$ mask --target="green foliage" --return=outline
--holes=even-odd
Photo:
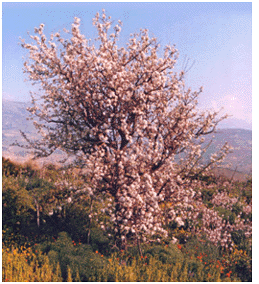
[[[243,250],[249,252],[251,249],[251,247],[245,236],[245,235],[244,231],[240,230],[236,230],[238,231],[233,231],[231,234],[233,240],[235,244],[239,250]]]
[[[236,216],[240,213],[242,212],[242,207],[237,201],[237,203],[233,205],[232,210],[232,211]]]
[[[199,180],[205,182],[206,182],[207,185],[214,184],[218,183],[217,182],[217,178],[211,173],[212,174],[207,174],[201,173],[203,174],[195,174],[194,178],[197,180]]]
[[[26,185],[26,190],[31,191],[40,190],[39,196],[43,195],[40,193],[43,192],[46,190],[50,190],[53,185],[47,181],[41,178],[37,177],[33,177],[29,179]]]
[[[69,236],[66,232],[61,232],[58,236],[57,241],[50,243],[48,242],[41,245],[41,251],[46,252],[52,264],[56,263],[60,263],[61,270],[63,279],[67,279],[69,275],[67,267],[69,266],[71,275],[73,279],[79,278],[83,281],[88,281],[88,279],[97,275],[99,270],[103,268],[105,263],[107,260],[103,255],[98,252],[94,252],[90,245],[75,243]]]
[[[2,175],[5,176],[12,176],[16,177],[20,175],[22,171],[22,167],[19,165],[10,161],[10,160],[3,157],[2,158]]]
[[[146,255],[150,255],[154,257],[157,257],[164,265],[164,263],[173,264],[175,265],[177,263],[183,261],[183,257],[184,258],[180,249],[174,244],[170,244],[166,247],[162,245],[158,245],[154,246],[146,251]]]
[[[135,281],[144,282],[186,282],[221,281],[219,269],[208,267],[196,260],[189,260],[183,257],[178,259],[174,264],[162,261],[158,259],[160,257],[147,254],[142,257],[135,257],[127,258],[122,260],[119,254],[115,253],[108,259],[109,263],[104,269],[100,271],[97,278],[91,278],[91,281],[128,282],[137,282]],[[156,248],[160,254],[163,250],[160,248]]]
[[[59,263],[54,266],[50,264],[48,257],[40,252],[34,253],[31,248],[20,248],[19,250],[14,248],[8,249],[10,248],[3,247],[2,252],[2,281],[5,282],[53,282],[57,282],[62,281]]]
[[[214,195],[216,191],[215,188],[204,188],[201,190],[202,196],[202,198],[205,203],[207,203],[212,200],[213,196]]]
[[[248,187],[243,188],[245,189],[241,191],[241,196],[243,196],[246,200],[247,204],[249,204],[251,202],[252,198],[252,185],[250,183],[246,186]]]
[[[235,249],[233,253],[228,256],[228,260],[231,271],[235,274],[240,278],[242,282],[252,282],[252,260],[251,253],[246,254],[248,253],[247,252],[241,249],[242,250]]]
[[[220,249],[212,244],[207,240],[206,241],[205,235],[202,239],[195,236],[193,236],[193,237],[189,239],[187,243],[183,246],[182,251],[184,254],[188,256],[193,258],[197,258],[197,256],[199,256],[203,255],[203,257],[202,257],[205,262],[210,260],[211,259],[217,260],[220,259],[221,255]]]
[[[34,252],[27,249],[28,254],[27,259],[30,266],[34,267],[35,262],[46,272],[47,266],[52,269],[51,275],[63,280],[81,282],[90,281],[94,282],[98,281],[113,282],[117,281],[124,282],[135,282],[139,281],[144,282],[205,282],[210,281],[214,282],[241,281],[251,281],[251,256],[248,256],[245,251],[235,249],[232,253],[222,255],[218,249],[210,243],[200,239],[195,238],[191,239],[184,245],[169,244],[153,245],[144,245],[143,256],[136,255],[136,250],[130,250],[134,253],[123,251],[118,252],[106,257],[97,251],[93,251],[91,246],[82,244],[76,243],[63,231],[57,239],[52,242],[46,242],[34,248]],[[34,253],[40,249],[47,253],[49,263],[46,259],[46,253]],[[44,278],[49,279],[49,275]]]
[[[84,181],[70,171],[67,175],[65,171],[50,165],[46,166],[40,176],[37,167],[32,164],[19,165],[3,159],[3,192],[2,197],[3,207],[3,233],[2,237],[4,248],[3,252],[4,268],[13,278],[4,274],[3,279],[18,279],[28,281],[39,279],[43,281],[118,281],[157,281],[178,282],[195,281],[199,282],[206,281],[251,281],[252,269],[252,260],[251,240],[247,239],[242,230],[233,231],[231,235],[236,246],[233,251],[222,251],[204,238],[197,238],[188,231],[188,221],[184,227],[178,228],[175,223],[169,224],[171,236],[178,239],[178,244],[170,243],[170,239],[160,244],[141,243],[143,257],[140,257],[138,247],[128,239],[128,250],[116,252],[111,239],[107,238],[107,233],[100,229],[101,224],[106,225],[109,221],[101,209],[105,207],[105,198],[102,203],[97,198],[91,199],[86,195],[79,195],[70,203],[65,203],[67,196],[67,189],[55,187],[55,182],[64,176],[77,184]],[[243,220],[252,220],[252,214],[244,210],[246,204],[250,204],[252,197],[251,183],[233,183],[229,187],[224,185],[204,187],[202,191],[202,197],[204,204],[215,210],[226,220],[233,224],[239,214]],[[211,202],[213,195],[219,191],[225,191],[232,197],[238,197],[238,201],[228,210],[222,206],[215,207]],[[35,216],[35,197],[40,204],[41,224],[40,230],[36,227]],[[25,258],[20,257],[20,262],[15,258],[10,257],[28,249],[28,247],[34,247]],[[63,204],[63,211],[58,211],[51,216],[47,214],[59,204]],[[35,270],[39,271],[31,279],[28,273]],[[12,269],[7,259],[13,259]],[[89,229],[91,234],[87,245]],[[90,212],[94,217],[90,220],[89,216]],[[14,277],[19,272],[19,277]]]
[[[109,253],[110,241],[105,234],[100,228],[92,228],[90,234],[90,243],[93,248],[94,252],[95,251],[97,250],[103,254],[107,254]]]
[[[11,176],[14,177],[18,177],[25,176],[31,178],[31,177],[39,175],[39,169],[37,165],[32,163],[33,162],[28,162],[25,164],[21,164],[14,162],[10,161],[10,160],[3,157],[2,158],[2,175],[7,177]]]
[[[222,216],[223,220],[228,221],[229,221],[230,224],[234,224],[236,216],[236,214],[232,212],[232,210],[227,209],[223,207],[219,207],[221,206],[217,207],[216,206],[215,210],[218,211],[220,216]]]
[[[66,230],[73,239],[73,240],[78,241],[87,242],[87,236],[89,225],[89,215],[86,209],[90,206],[87,202],[83,202],[79,203],[75,202],[77,203],[72,203],[66,206],[66,213],[64,219],[62,221]]]
[[[2,185],[2,200],[3,208],[2,212],[3,220],[3,228],[8,228],[14,232],[16,232],[19,228],[28,226],[29,223],[32,216],[30,211],[34,209],[33,202],[32,198],[24,187],[19,186],[19,181],[15,178],[11,176],[7,177],[3,176]]]

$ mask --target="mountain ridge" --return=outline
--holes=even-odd
[[[26,109],[31,103],[3,100],[2,102],[2,155],[7,158],[22,162],[29,159],[31,156],[28,150],[15,146],[11,146],[16,140],[19,142],[25,142],[20,133],[20,130],[24,132],[31,140],[37,136],[32,121],[26,118],[30,115]],[[210,141],[214,135],[214,140],[208,149],[208,150],[204,156],[204,158],[208,160],[210,155],[216,151],[226,142],[227,142],[234,148],[232,153],[228,154],[226,161],[223,166],[230,163],[233,165],[230,169],[247,174],[251,174],[252,170],[252,130],[240,128],[218,128],[215,132],[206,136],[206,141]],[[53,155],[47,160],[51,162],[61,158],[61,155],[57,153]]]

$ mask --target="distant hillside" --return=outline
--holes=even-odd
[[[28,156],[28,152],[24,151],[22,148],[9,146],[16,141],[22,142],[22,137],[19,130],[23,131],[31,137],[35,132],[32,122],[27,120],[28,113],[26,109],[29,104],[21,102],[16,102],[3,100],[2,103],[2,155],[8,157],[18,160],[22,160]]]
[[[222,165],[231,164],[230,169],[239,171],[247,174],[251,174],[252,168],[252,131],[243,129],[234,129],[219,129],[214,133],[206,136],[206,140],[209,141],[215,136],[212,143],[208,149],[207,154],[206,152],[205,158],[208,159],[211,154],[220,149],[221,146],[226,142],[233,147],[232,153],[227,156],[226,160]]]
[[[30,103],[9,101],[3,99],[2,104],[2,156],[9,158],[14,161],[23,162],[27,160],[31,157],[30,151],[20,147],[14,146],[10,146],[15,142],[24,143],[26,142],[19,131],[23,131],[30,139],[36,138],[37,136],[32,120],[27,120],[28,116],[29,118],[29,113],[26,108],[30,106]]]
[[[32,138],[36,136],[34,127],[31,121],[25,120],[29,113],[26,109],[29,105],[27,103],[8,101],[3,100],[2,109],[2,155],[13,160],[20,161],[26,160],[30,156],[29,152],[19,147],[9,146],[16,141],[24,142],[19,130],[24,131],[28,136]],[[204,158],[209,160],[209,156],[221,147],[226,141],[234,148],[233,153],[229,154],[223,166],[230,162],[232,165],[230,169],[236,170],[235,176],[238,172],[247,174],[251,174],[252,168],[252,131],[243,129],[221,129],[212,135],[211,134],[206,136],[206,141],[210,141],[213,135],[215,136],[213,142],[209,148]],[[51,161],[54,161],[61,157],[59,154],[50,158]]]

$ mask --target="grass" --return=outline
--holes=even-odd
[[[11,249],[3,247],[2,252],[2,281],[5,282],[58,282],[62,281],[61,272],[59,264],[55,266],[50,265],[50,262],[48,257],[40,252],[34,253],[31,248],[25,248],[23,247],[19,249],[15,248],[11,248]]]
[[[40,249],[45,247],[38,245],[32,247],[8,248],[3,245],[2,254],[2,281],[5,282],[66,282],[88,282],[189,282],[208,282],[249,281],[251,276],[251,267],[250,258],[245,251],[239,250],[236,247],[232,253],[221,254],[208,247],[208,245],[200,240],[185,245],[169,244],[146,246],[142,257],[128,251],[119,251],[106,256],[97,251],[91,251],[90,247],[87,247],[83,244],[76,244],[63,234],[63,239],[58,239],[49,244],[49,253],[43,253]],[[67,245],[62,247],[61,243]],[[71,242],[71,247],[67,242]],[[57,245],[58,241],[62,242]],[[65,248],[69,247],[69,251]]]
[[[232,250],[224,249],[210,242],[203,236],[193,235],[187,225],[179,228],[173,224],[168,224],[171,239],[165,239],[158,243],[141,243],[143,256],[139,255],[137,247],[134,242],[129,240],[127,251],[115,249],[113,236],[101,230],[98,222],[92,223],[90,229],[88,220],[89,210],[89,200],[78,198],[73,205],[67,205],[64,211],[52,217],[41,211],[41,228],[36,227],[35,210],[32,196],[37,192],[28,189],[32,177],[39,178],[38,168],[16,165],[4,160],[3,181],[3,221],[2,240],[3,244],[2,253],[2,282],[9,282],[132,282],[227,282],[241,281],[248,282],[252,281],[252,258],[251,237],[246,237],[243,230],[236,230],[232,232],[232,239],[235,244]],[[252,180],[245,183],[219,183],[212,178],[205,181],[207,185],[200,189],[203,204],[216,211],[227,220],[234,223],[238,215],[249,224],[252,220],[252,213],[245,207],[251,205],[252,197]],[[66,200],[62,195],[64,191],[53,188],[56,179],[61,173],[57,168],[48,166],[45,171],[40,181],[47,181],[52,185],[47,187],[45,182],[38,184],[45,189],[44,193],[46,198],[41,201],[42,208],[47,208],[52,201],[54,205],[59,199]],[[213,197],[220,192],[225,192],[228,198],[238,198],[230,207],[225,207],[221,204],[217,206],[213,205]],[[103,203],[96,201],[93,207],[94,213],[98,215],[99,222],[108,222],[101,213]],[[73,179],[80,183],[79,177],[71,175]],[[177,243],[171,243],[173,238],[177,238]],[[89,227],[91,235],[88,242]]]

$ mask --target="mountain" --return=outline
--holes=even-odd
[[[16,102],[4,100],[2,102],[2,155],[16,160],[24,160],[28,156],[28,152],[23,149],[19,147],[11,146],[15,141],[22,142],[23,139],[20,133],[20,130],[26,133],[29,137],[33,137],[35,133],[34,127],[32,122],[27,120],[28,112],[26,109],[30,103]]]
[[[223,162],[222,167],[224,167],[228,164],[230,164],[229,169],[239,172],[248,174],[252,174],[252,130],[242,129],[227,128],[225,129],[218,129],[215,133],[205,136],[207,141],[213,140],[205,155],[205,159],[208,159],[210,155],[214,153],[219,150],[222,145],[227,142],[233,149],[227,156],[226,160]]]
[[[35,130],[32,121],[26,119],[30,113],[26,109],[29,105],[29,103],[17,102],[3,100],[2,107],[2,155],[7,158],[18,161],[24,161],[30,157],[29,151],[16,146],[11,146],[16,140],[21,143],[25,142],[19,131],[20,129],[27,134],[30,138],[36,137]],[[227,163],[231,164],[230,170],[235,170],[235,175],[238,175],[238,173],[251,174],[252,170],[252,131],[250,130],[234,128],[221,128],[214,133],[206,136],[205,137],[208,142],[213,138],[213,141],[204,156],[204,160],[208,160],[210,155],[220,148],[226,141],[233,147],[233,151],[228,155],[226,160],[222,166],[225,167]],[[55,161],[61,155],[57,153],[57,156],[50,157],[50,161]],[[224,172],[228,172],[225,168],[220,170]]]
[[[225,129],[229,128],[234,129],[247,129],[251,131],[252,127],[252,123],[246,122],[245,120],[231,117],[229,117],[229,118],[220,122],[220,128],[224,128]]]

